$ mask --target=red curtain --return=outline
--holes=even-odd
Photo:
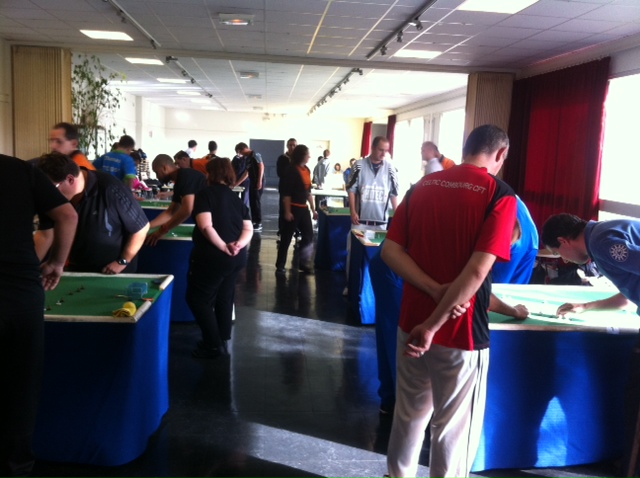
[[[364,122],[363,133],[361,147],[361,157],[365,157],[369,155],[369,152],[372,139],[372,126],[373,122]]]
[[[604,105],[607,90],[610,58],[603,59],[550,73],[516,81],[514,85],[509,133],[511,147],[505,165],[504,178],[521,197],[527,205],[536,224],[540,227],[551,214],[569,212],[585,219],[595,218],[597,214],[601,153],[603,135]]]
[[[397,118],[397,114],[388,116],[388,120],[386,136],[389,141],[389,153],[392,158],[393,156],[394,139],[395,127]]]

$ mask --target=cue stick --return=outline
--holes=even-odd
[[[631,477],[635,476],[635,471],[637,467],[638,456],[640,449],[640,409],[639,407],[636,423],[635,433],[629,463],[626,477]]]

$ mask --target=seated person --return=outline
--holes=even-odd
[[[145,242],[149,245],[155,246],[159,240],[172,229],[181,224],[192,214],[195,194],[207,186],[206,177],[198,171],[188,168],[184,169],[177,166],[169,155],[160,154],[152,161],[152,168],[158,179],[164,182],[173,181],[174,185],[172,200],[168,208],[151,221],[150,225],[151,229],[158,227],[160,228],[148,236]]]
[[[80,169],[68,156],[57,153],[51,153],[42,156],[37,165],[48,177],[75,208],[78,215],[78,225],[66,270],[77,272],[101,272],[105,274],[131,273],[136,271],[137,262],[135,258],[145,238],[150,225],[141,207],[124,183],[108,173]],[[53,239],[53,225],[47,217],[41,217],[38,230],[34,237],[38,257],[42,260],[50,249]]]

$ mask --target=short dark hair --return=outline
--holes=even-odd
[[[544,246],[556,248],[560,246],[558,239],[560,237],[571,239],[576,239],[583,231],[588,222],[574,215],[566,213],[561,213],[549,217],[545,222],[542,229],[542,234],[541,238]]]
[[[79,136],[78,128],[77,126],[67,122],[59,122],[53,126],[53,129],[64,129],[64,135],[67,140],[78,140]]]
[[[294,142],[298,143],[296,142],[298,141],[294,138],[289,138],[286,143],[287,144],[288,144],[293,141]]]
[[[197,146],[197,142],[194,140],[189,140],[188,142],[188,146],[189,148],[193,148],[193,147]]]
[[[190,158],[187,152],[181,150],[174,154],[174,160],[179,160],[185,158]]]
[[[226,158],[215,157],[206,163],[206,168],[208,175],[208,180],[209,184],[215,184],[222,183],[232,187],[236,180],[236,175],[230,159]]]
[[[80,170],[77,164],[70,158],[64,154],[56,152],[50,152],[52,153],[43,154],[36,163],[36,166],[40,169],[54,182],[60,182],[65,180],[69,174],[75,177],[79,177]]]
[[[209,152],[213,152],[217,150],[218,146],[216,141],[211,140],[208,144],[208,148]]]
[[[123,135],[119,140],[118,143],[120,148],[127,149],[136,147],[135,146],[135,141],[131,136],[127,135]]]
[[[248,145],[242,141],[235,146],[235,152],[238,153],[243,150],[248,148]]]
[[[174,160],[168,155],[166,154],[158,154],[154,159],[152,163],[152,169],[156,167],[166,166],[168,165],[175,166]]]
[[[463,158],[470,156],[475,156],[481,154],[485,154],[489,155],[501,148],[509,148],[509,140],[506,132],[497,126],[489,124],[485,124],[474,129],[469,135],[463,147]]]
[[[309,151],[309,149],[306,145],[302,144],[298,144],[293,150],[291,160],[292,164],[296,165],[300,165],[303,163],[306,156]],[[318,158],[322,160],[322,156]]]
[[[389,143],[389,139],[383,136],[378,136],[374,138],[372,142],[372,149],[375,149],[381,142],[385,142]]]

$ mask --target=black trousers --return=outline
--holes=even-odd
[[[196,260],[192,256],[188,276],[186,298],[187,303],[195,318],[197,323],[201,330],[205,348],[211,349],[221,347],[221,341],[231,339],[233,307],[235,292],[236,278],[243,265],[224,266],[220,264],[213,264],[208,261]]]
[[[250,192],[250,196],[249,198],[252,221],[255,224],[262,224],[261,200],[263,189],[254,189],[252,188]]]
[[[18,287],[10,303],[6,303],[8,295],[3,293],[0,302],[0,382],[2,390],[0,394],[0,476],[28,476],[33,467],[34,461],[31,445],[41,386],[44,350],[44,292],[37,282],[30,286],[33,290]],[[14,287],[7,284],[1,284],[7,286],[4,291],[13,291]],[[15,305],[19,303],[22,308],[17,312]]]
[[[278,247],[278,251],[276,263],[276,268],[285,268],[288,249],[296,229],[299,229],[301,233],[301,241],[299,246],[300,264],[306,267],[310,267],[311,260],[311,256],[313,252],[313,228],[310,213],[307,208],[292,206],[291,210],[294,217],[293,221],[288,221],[283,218],[281,228],[281,238]]]

